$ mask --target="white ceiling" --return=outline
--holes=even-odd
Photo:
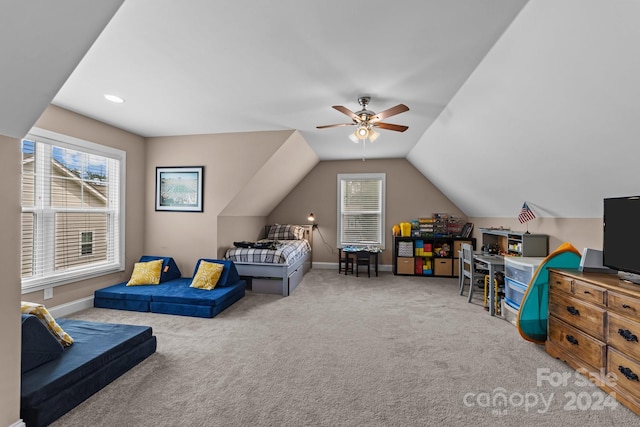
[[[538,217],[567,218],[602,218],[603,197],[640,195],[639,161],[640,157],[640,2],[628,0],[531,0],[449,103],[437,121],[427,131],[407,158],[467,215],[478,217],[516,217],[525,200]],[[433,150],[444,146],[448,152],[457,154],[453,165],[434,159]]]
[[[23,137],[37,120],[60,88],[82,58],[121,4],[123,0],[106,0],[98,2],[89,2],[81,0],[28,0],[30,1],[2,1],[0,17],[0,134],[17,138]]]
[[[77,63],[122,0],[90,4],[83,0],[35,0],[4,5],[0,23],[0,48],[3,69],[0,81],[0,133],[18,138],[26,133],[49,102],[144,136],[158,136],[297,129],[322,160],[361,158],[363,148],[347,140],[352,127],[318,130],[314,126],[350,121],[330,106],[340,104],[357,111],[357,96],[371,95],[370,109],[377,112],[404,102],[411,110],[384,121],[410,126],[405,133],[382,131],[379,140],[367,147],[366,158],[406,158],[470,217],[515,217],[526,199],[538,217],[601,217],[603,197],[639,194],[637,164],[640,153],[640,82],[640,2],[633,0],[504,0],[300,1],[126,0],[83,59]],[[103,100],[104,92],[122,96],[127,101],[119,106]]]
[[[297,129],[322,160],[361,158],[362,146],[351,143],[347,137],[354,128],[316,129],[317,125],[351,122],[348,117],[332,109],[331,105],[343,105],[354,111],[359,110],[358,95],[371,95],[369,109],[378,112],[401,103],[409,105],[410,111],[384,121],[410,126],[404,134],[383,129],[379,139],[366,152],[367,158],[405,157],[436,118],[520,10],[526,0],[448,0],[354,1],[246,0],[210,1],[126,0],[112,20],[53,100],[54,104],[144,136],[159,136]],[[103,93],[117,94],[127,101],[117,106],[104,100]]]

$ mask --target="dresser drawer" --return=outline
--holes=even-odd
[[[602,288],[577,280],[575,280],[573,284],[573,291],[577,298],[597,304],[604,307],[606,301],[605,300],[606,290]]]
[[[608,313],[608,326],[607,343],[624,353],[636,359],[640,360],[640,323],[628,319],[613,313]]]
[[[581,330],[594,336],[594,338],[604,341],[605,333],[604,321],[605,313],[604,309],[570,296],[554,292],[549,292],[549,315],[553,315],[576,327]]]
[[[607,303],[609,310],[629,317],[640,322],[640,300],[610,291],[608,293]]]
[[[550,315],[549,320],[549,333],[548,340],[580,359],[598,371],[605,367],[606,353],[606,346],[604,342],[595,339],[581,331]]]
[[[549,276],[549,291],[558,291],[566,293],[572,293],[572,280],[565,276],[557,274],[558,273],[551,272]]]
[[[615,385],[625,389],[632,393],[635,396],[640,396],[640,364],[638,361],[629,358],[611,347],[608,347],[607,358],[607,369],[608,375],[615,374],[616,378]]]

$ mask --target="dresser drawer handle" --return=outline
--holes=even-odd
[[[638,342],[638,337],[634,334],[632,334],[630,330],[626,329],[619,328],[618,331],[619,335],[621,335],[625,340]]]
[[[586,290],[582,292],[585,294],[591,294],[590,291]]]
[[[631,308],[632,307],[626,304],[622,304],[622,308],[626,308],[625,309]]]
[[[618,369],[627,379],[635,381],[639,381],[639,378],[637,374],[633,373],[633,371],[629,368],[619,365]]]
[[[580,314],[579,310],[572,306],[567,306],[566,308],[568,312],[572,315],[577,316],[581,315]]]
[[[579,345],[578,340],[574,337],[571,335],[566,335],[566,337],[567,341],[574,345]]]

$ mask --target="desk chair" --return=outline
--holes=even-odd
[[[483,275],[476,272],[473,257],[473,250],[471,245],[467,243],[461,244],[462,250],[460,277],[461,275],[459,294],[463,295],[465,283],[466,283],[468,278],[469,286],[468,302],[471,302],[473,293],[474,284],[480,278],[484,279]]]
[[[367,271],[368,277],[370,277],[370,265],[371,265],[370,261],[371,255],[369,251],[357,251],[355,254],[356,258],[353,267],[356,273],[356,277],[358,277],[360,266],[367,266]]]

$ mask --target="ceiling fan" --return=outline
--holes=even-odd
[[[358,103],[362,106],[361,110],[354,112],[343,106],[335,106],[331,107],[346,115],[352,119],[352,123],[346,123],[318,126],[319,129],[356,125],[358,126],[350,138],[355,142],[367,139],[372,143],[380,134],[372,128],[376,127],[399,132],[403,132],[407,130],[408,126],[387,123],[380,121],[382,120],[409,110],[407,106],[402,103],[376,114],[366,108],[370,100],[370,96],[362,96],[358,98]]]

